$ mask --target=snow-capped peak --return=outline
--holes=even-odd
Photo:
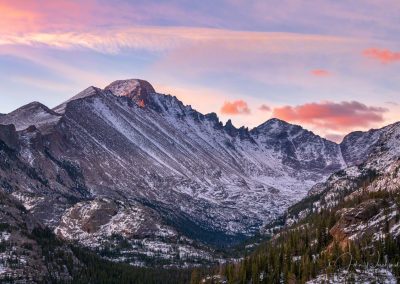
[[[76,95],[71,98],[63,103],[53,108],[53,112],[54,111],[58,113],[63,114],[65,111],[66,106],[69,102],[80,99],[96,95],[96,94],[100,93],[101,89],[98,88],[93,86],[90,86]]]
[[[6,115],[1,116],[0,123],[4,125],[10,124],[14,124],[15,128],[19,131],[27,128],[32,125],[34,125],[39,128],[43,128],[42,130],[48,126],[55,124],[59,120],[61,116],[44,105],[38,102],[33,102],[21,107],[14,111]]]
[[[130,79],[126,80],[119,80],[115,81],[106,87],[105,90],[111,91],[115,96],[123,96],[131,98],[134,98],[138,96],[143,97],[149,95],[147,94],[155,93],[155,90],[152,85],[148,82],[144,80],[136,79]]]
[[[153,103],[153,100],[150,95],[156,93],[155,90],[150,83],[144,80],[136,79],[129,79],[125,80],[119,80],[115,81],[106,87],[103,91],[109,91],[114,95],[120,97],[127,97],[133,100],[139,107],[143,108]]]

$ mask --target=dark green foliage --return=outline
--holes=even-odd
[[[190,283],[191,270],[185,269],[178,269],[146,268],[134,267],[128,264],[116,263],[101,259],[98,255],[83,248],[70,245],[66,245],[55,237],[51,231],[47,229],[34,229],[32,233],[32,238],[36,240],[42,249],[42,253],[46,260],[46,263],[57,263],[61,265],[65,265],[74,280],[65,282],[70,283],[151,283]],[[52,283],[60,283],[66,281],[55,278],[50,274],[47,279]]]
[[[0,232],[5,231],[10,228],[10,224],[6,223],[0,223]]]
[[[379,200],[383,208],[371,207],[366,214],[372,216],[399,199],[399,193],[392,193],[384,191],[378,192],[366,192],[350,200],[344,201],[334,208],[322,210],[321,212],[311,214],[299,223],[282,231],[272,239],[262,244],[254,253],[238,263],[230,263],[216,268],[212,271],[206,272],[202,275],[203,279],[206,275],[221,275],[227,279],[228,283],[304,283],[322,273],[330,275],[344,268],[349,268],[353,270],[357,267],[364,267],[372,265],[392,265],[392,271],[399,278],[400,248],[400,240],[387,236],[384,240],[374,241],[369,237],[365,237],[361,241],[349,242],[349,247],[342,247],[335,242],[329,231],[339,219],[337,211],[343,208],[349,208],[371,199]],[[305,200],[299,207],[308,208],[309,200]],[[199,275],[195,275],[197,280]],[[192,278],[192,283],[196,283]]]
[[[74,279],[73,283],[189,283],[190,279],[191,271],[183,269],[171,269],[149,268],[139,268],[126,264],[114,263],[100,259],[97,255],[86,250],[77,247],[73,247],[72,250],[74,254],[84,266],[78,273],[74,275]]]

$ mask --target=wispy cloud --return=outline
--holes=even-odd
[[[363,55],[369,58],[380,61],[380,62],[385,64],[397,62],[400,62],[400,52],[398,52],[392,51],[388,49],[370,48],[363,51]]]
[[[305,43],[308,50],[317,50],[320,45],[324,43],[337,44],[354,41],[353,39],[331,36],[313,35],[288,33],[253,32],[249,31],[236,31],[221,29],[178,27],[142,26],[136,27],[111,28],[103,29],[94,29],[88,32],[83,31],[79,32],[35,32],[12,34],[2,34],[0,37],[0,45],[26,45],[31,46],[40,45],[44,45],[49,47],[69,49],[76,48],[86,48],[106,53],[116,53],[126,48],[137,49],[145,49],[155,51],[160,51],[178,47],[184,45],[188,46],[199,45],[210,43],[214,44],[218,43],[223,46],[230,45],[232,50],[255,49],[261,50],[266,48],[271,52],[284,52],[290,50],[285,44],[297,42],[301,42]],[[239,44],[247,44],[243,47]]]
[[[310,125],[316,128],[329,130],[342,131],[347,131],[358,127],[359,128],[369,127],[377,123],[380,123],[384,121],[383,114],[388,111],[386,108],[370,106],[354,101],[349,102],[343,102],[337,103],[333,102],[311,103],[295,106],[286,106],[275,108],[272,116],[291,122]]]
[[[311,2],[284,0],[251,1],[237,0],[222,0],[219,9],[215,9],[215,0],[195,1],[121,0],[109,1],[97,0],[75,1],[27,0],[23,1],[0,0],[0,69],[3,90],[7,93],[7,84],[17,85],[19,90],[33,86],[41,96],[66,98],[87,85],[102,86],[117,78],[141,77],[155,84],[165,84],[167,90],[204,112],[218,111],[215,106],[242,100],[252,110],[251,115],[235,115],[235,124],[253,126],[267,120],[276,105],[292,105],[286,113],[293,120],[303,121],[323,133],[323,125],[328,125],[332,135],[340,135],[340,130],[331,130],[337,119],[322,117],[307,120],[299,118],[299,113],[309,101],[345,100],[349,97],[373,105],[395,100],[399,86],[397,64],[387,64],[399,62],[400,19],[398,15],[399,2],[395,0],[365,0],[362,5],[351,0],[337,1],[316,0]],[[356,105],[352,105],[362,119],[366,117],[367,124],[384,125],[389,117],[393,121],[399,117],[394,105],[387,105],[391,113],[375,111],[375,118]],[[361,126],[348,116],[348,131]],[[220,110],[221,119],[228,119],[231,115]],[[383,63],[377,74],[375,62]],[[12,100],[14,107],[21,102]],[[23,66],[20,73],[15,66]],[[330,108],[324,104],[325,112]],[[386,120],[379,121],[384,115]],[[15,72],[8,72],[13,67]]]

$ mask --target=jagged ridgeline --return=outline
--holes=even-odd
[[[378,130],[351,133],[339,144],[326,140],[303,128],[277,119],[269,120],[254,129],[236,128],[230,120],[224,125],[214,113],[203,115],[172,96],[157,93],[147,81],[133,79],[113,82],[104,89],[90,87],[52,110],[36,101],[0,117],[0,184],[2,191],[22,204],[29,216],[57,237],[58,241],[90,250],[103,260],[135,266],[163,268],[214,265],[226,256],[224,251],[266,230],[269,223],[284,219],[287,226],[304,222],[303,218],[320,210],[333,210],[360,188],[366,188],[370,191],[398,190],[399,124],[394,124]],[[12,273],[13,269],[8,263],[1,271]]]
[[[351,154],[355,162],[347,168],[331,175],[326,182],[314,186],[307,197],[289,208],[282,220],[280,230],[274,222],[268,229],[274,232],[272,239],[259,246],[256,251],[239,262],[222,265],[213,270],[193,272],[192,282],[214,283],[264,283],[397,283],[400,279],[400,164],[398,142],[400,128],[397,123],[378,130],[373,130],[366,133],[354,133],[345,138],[343,144],[357,143],[363,146],[360,150],[352,144],[354,150]]]
[[[52,110],[36,101],[0,117],[0,138],[3,144],[4,165],[0,173],[2,188],[23,203],[27,210],[62,239],[77,242],[110,259],[129,262],[135,265],[162,265],[191,263],[195,264],[212,263],[216,257],[210,247],[220,248],[236,244],[258,232],[263,224],[283,214],[286,208],[306,195],[311,186],[326,179],[327,175],[346,166],[340,146],[299,127],[274,118],[251,130],[234,127],[230,121],[224,125],[214,113],[203,115],[172,96],[157,93],[148,82],[141,80],[125,80],[114,82],[104,89],[90,87]]]

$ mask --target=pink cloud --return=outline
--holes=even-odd
[[[2,16],[0,20],[0,31],[4,34],[29,33],[36,32],[58,32],[84,32],[102,27],[113,28],[111,27],[145,26],[154,22],[171,20],[175,22],[177,26],[185,26],[183,23],[190,21],[192,23],[208,23],[213,21],[213,17],[197,11],[187,11],[177,2],[170,2],[166,3],[158,2],[146,1],[142,3],[132,3],[136,1],[117,1],[117,3],[111,3],[111,1],[91,0],[79,1],[59,0],[55,1],[49,0],[26,0],[22,1],[8,0],[0,0],[0,12]]]
[[[260,110],[264,112],[268,112],[272,110],[271,109],[268,105],[264,104],[263,104],[259,107],[259,111]]]
[[[0,20],[0,31],[4,34],[26,33],[33,32],[55,31],[66,30],[70,31],[76,28],[83,28],[96,19],[96,12],[99,12],[99,8],[96,8],[95,2],[92,0],[81,2],[62,0],[58,1],[42,1],[40,4],[36,1],[32,0],[20,1],[2,0],[0,4],[0,12],[3,16]]]
[[[387,109],[379,107],[368,106],[359,102],[353,101],[337,103],[331,102],[311,103],[295,106],[286,106],[275,108],[272,116],[294,123],[306,124],[318,129],[325,130],[345,131],[360,127],[369,127],[375,123],[384,122],[383,113],[387,112]]]
[[[250,110],[247,103],[245,101],[241,100],[235,100],[237,101],[230,102],[226,101],[222,107],[221,109],[221,113],[226,114],[234,115],[245,114],[250,114],[251,111]]]
[[[369,58],[374,59],[386,64],[388,63],[392,63],[400,61],[400,52],[395,52],[388,49],[370,48],[363,51],[363,55]]]
[[[2,15],[0,18],[0,32],[5,33],[16,33],[26,31],[28,27],[30,31],[34,30],[37,25],[39,19],[39,15],[32,11],[25,9],[21,9],[12,5],[6,1],[2,1],[0,4],[0,14]]]
[[[312,70],[311,73],[313,75],[319,77],[326,77],[331,75],[331,73],[329,71],[321,69],[314,69],[316,70]]]

